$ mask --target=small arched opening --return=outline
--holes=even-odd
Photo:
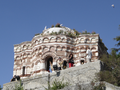
[[[46,71],[49,71],[50,62],[53,63],[53,59],[52,56],[47,56],[45,59],[45,67]]]
[[[84,60],[81,60],[80,63],[83,64],[85,63]]]

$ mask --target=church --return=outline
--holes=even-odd
[[[85,63],[84,64],[88,62],[85,62],[86,58],[86,48],[89,46],[92,52],[92,57],[91,62],[95,62],[103,55],[101,54],[107,53],[107,49],[104,44],[100,38],[99,34],[93,33],[87,33],[86,31],[82,33],[80,33],[74,29],[71,29],[67,27],[63,26],[62,26],[59,24],[55,25],[57,26],[53,26],[50,28],[45,28],[41,34],[36,34],[31,41],[22,42],[22,43],[14,45],[14,62],[13,77],[14,75],[18,75],[22,78],[25,78],[38,75],[40,74],[44,74],[48,73],[49,67],[49,61],[51,61],[53,65],[60,56],[62,60],[68,60],[71,53],[73,54],[74,66],[78,65],[77,64],[81,65],[81,63]]]

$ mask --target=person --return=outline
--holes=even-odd
[[[50,62],[49,71],[52,72],[53,70],[53,66],[50,60],[49,64]]]
[[[15,79],[16,75],[15,74],[11,80],[11,82],[14,81],[16,81],[16,77]]]
[[[66,69],[67,65],[67,62],[64,58],[63,63],[63,69]]]
[[[53,61],[53,67],[54,71],[58,70],[57,61],[57,59],[54,63]]]
[[[17,76],[15,74],[11,80],[11,82],[13,81],[17,81],[15,80],[19,81],[20,80],[20,76]]]
[[[91,49],[90,51],[90,47],[87,47],[86,55],[86,59],[87,63],[90,62],[91,62],[92,54]]]
[[[62,62],[61,58],[59,57],[57,61],[58,70],[61,70]]]
[[[73,58],[73,54],[70,54],[69,57],[69,68],[72,67],[73,67],[74,62]]]
[[[20,80],[20,76],[15,76],[15,77],[17,80],[18,82]]]

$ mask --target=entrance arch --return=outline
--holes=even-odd
[[[45,68],[47,72],[49,70],[50,62],[53,63],[53,57],[51,56],[47,56],[45,59]]]

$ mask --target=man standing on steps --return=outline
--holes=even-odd
[[[87,47],[86,55],[86,59],[87,63],[90,62],[91,62],[92,54],[92,50],[91,52],[90,47]]]

